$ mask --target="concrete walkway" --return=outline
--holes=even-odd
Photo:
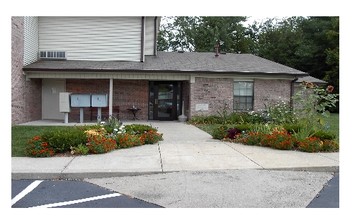
[[[128,122],[123,124],[135,123],[148,124],[158,128],[159,132],[163,133],[164,140],[155,145],[147,145],[126,149],[116,150],[105,154],[67,157],[38,158],[18,157],[12,157],[12,179],[33,179],[72,178],[77,179],[135,175],[179,171],[205,171],[209,170],[246,169],[280,169],[299,170],[322,171],[336,171],[339,167],[339,153],[308,153],[293,151],[284,151],[255,146],[248,146],[215,140],[208,134],[199,129],[194,126],[177,122]]]

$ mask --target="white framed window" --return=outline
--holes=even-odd
[[[254,82],[252,81],[234,81],[234,97],[233,101],[234,101],[233,105],[233,109],[236,111],[249,111],[253,110],[254,92]]]

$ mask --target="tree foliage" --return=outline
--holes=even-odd
[[[245,33],[246,30],[242,24],[246,19],[245,17],[175,17],[168,19],[172,21],[161,26],[159,36],[159,50],[171,50],[175,51],[178,50],[202,52],[209,51],[213,51],[216,43],[218,40],[220,43],[220,50],[222,51],[236,53],[243,52],[249,52],[248,43],[245,38],[246,34]]]

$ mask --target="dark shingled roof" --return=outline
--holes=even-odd
[[[157,56],[145,56],[145,62],[117,61],[84,61],[66,60],[62,61],[46,60],[41,60],[22,68],[26,71],[129,71],[152,72],[197,72],[220,73],[253,73],[272,74],[295,75],[305,76],[309,74],[289,67],[251,54],[233,54],[229,53],[225,54],[220,54],[216,58],[214,52],[186,52],[182,53],[174,52],[158,52]]]
[[[301,83],[305,81],[306,82],[310,82],[320,84],[327,84],[327,82],[311,76],[304,76],[306,77],[297,78],[299,79],[295,82],[297,83]]]

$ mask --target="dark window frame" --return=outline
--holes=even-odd
[[[237,80],[233,82],[233,110],[242,112],[245,111],[253,111],[254,109],[254,81],[238,80]],[[240,83],[239,82],[251,83],[252,87],[252,95],[235,95],[234,92],[236,83]],[[241,98],[245,98],[245,102],[239,103]],[[241,108],[237,107],[240,105],[244,105],[246,108]],[[251,98],[251,104],[249,101],[248,103],[248,98]],[[235,103],[238,102],[238,104]],[[249,105],[248,107],[246,106]]]

